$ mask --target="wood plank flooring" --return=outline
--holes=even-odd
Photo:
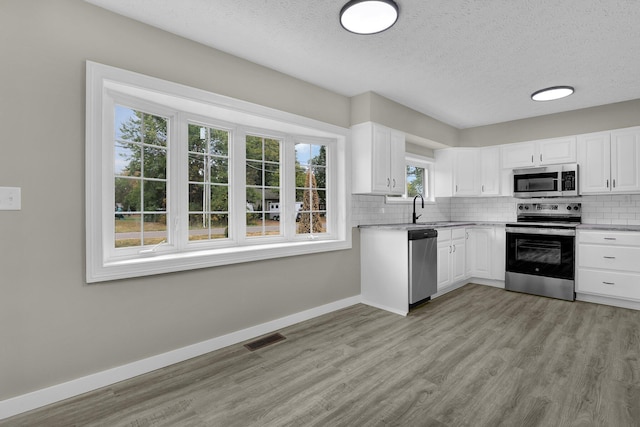
[[[406,318],[361,304],[283,329],[285,340],[253,352],[239,344],[94,392],[0,422],[4,426],[433,426],[640,426],[640,311],[586,303],[556,300],[471,284],[437,299],[411,312]]]

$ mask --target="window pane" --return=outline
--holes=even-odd
[[[211,188],[211,195],[210,212],[228,212],[228,187],[226,186],[213,185]]]
[[[424,168],[408,165],[407,166],[406,172],[407,182],[407,197],[412,198],[419,194],[425,197],[428,196],[424,193],[425,187],[425,183],[424,179],[425,175],[425,170]]]
[[[229,210],[229,168],[228,147],[229,131],[195,124],[189,124],[189,159],[189,241],[228,238]]]
[[[189,211],[203,212],[203,202],[205,198],[206,186],[203,184],[189,184]]]
[[[188,164],[189,172],[189,181],[194,182],[205,182],[205,156],[191,153],[189,155],[189,166]]]
[[[147,212],[156,211],[166,211],[166,182],[160,181],[153,181],[143,180],[143,202],[144,200],[143,210]]]
[[[215,183],[228,183],[228,166],[229,164],[228,159],[224,158],[216,157],[211,157],[210,174],[210,182]]]
[[[246,196],[247,206],[246,223],[247,227],[246,236],[251,237],[273,235],[281,235],[280,221],[284,219],[281,215],[280,184],[280,151],[281,141],[253,136],[247,136],[246,145]]]
[[[142,113],[133,110],[129,108],[118,105],[115,106],[115,139],[128,141],[141,142],[142,136],[142,122],[141,117]]]
[[[115,221],[115,248],[138,246],[141,246],[141,218],[140,214],[120,214],[116,212]]]
[[[262,186],[263,182],[264,174],[264,163],[260,162],[253,161],[247,160],[246,165],[246,186]]]
[[[250,136],[249,134],[246,138],[246,158],[256,160],[263,160],[262,143],[262,137]]]
[[[141,205],[141,198],[140,185],[141,181],[139,179],[121,178],[116,177],[114,185],[115,191],[115,197],[116,211],[133,212],[140,211]]]
[[[210,142],[209,153],[213,155],[220,156],[228,157],[228,146],[229,132],[227,131],[215,129],[210,129],[211,132],[210,137]]]
[[[166,148],[151,147],[145,146],[144,148],[143,173],[146,178],[152,178],[165,179],[166,177],[167,157]]]
[[[141,174],[140,153],[141,147],[135,144],[120,142],[116,141],[114,149],[114,171],[116,175],[129,176],[140,176]]]
[[[161,117],[142,113],[137,113],[142,115],[143,119],[143,127],[144,131],[143,138],[143,143],[153,145],[166,146],[167,140],[167,120]]]
[[[264,160],[266,161],[279,163],[280,159],[280,141],[271,139],[264,139],[264,154],[265,152]]]
[[[297,226],[297,234],[314,234],[326,232],[325,220],[320,216],[321,204],[326,205],[326,190],[318,190],[317,185],[316,177],[311,168],[305,173],[305,179],[303,188],[296,188],[296,202],[301,203],[299,219]]]
[[[144,220],[143,225],[143,245],[156,245],[162,242],[166,242],[167,238],[166,215],[162,214],[144,214],[143,217]]]

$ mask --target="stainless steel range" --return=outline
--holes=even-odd
[[[517,223],[506,224],[506,263],[505,288],[509,290],[568,300],[575,301],[575,243],[576,227],[581,221],[581,203],[522,203],[517,205]]]

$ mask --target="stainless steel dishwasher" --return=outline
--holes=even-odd
[[[437,291],[437,231],[433,229],[417,229],[408,231],[409,251],[409,306],[411,307],[422,303],[429,300]]]

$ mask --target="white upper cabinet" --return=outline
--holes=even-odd
[[[527,142],[525,143],[518,143],[503,145],[501,148],[502,154],[503,168],[508,169],[527,167],[530,167],[534,165],[535,151],[535,144],[532,142]]]
[[[493,196],[500,195],[500,152],[498,147],[488,147],[486,148],[457,148],[436,150],[436,197],[460,197]]]
[[[351,130],[352,156],[352,193],[362,194],[401,195],[405,192],[405,134],[373,122],[368,122],[352,126]]]
[[[578,144],[579,182],[581,194],[598,193],[610,192],[611,182],[611,167],[610,132],[605,132],[582,135],[578,136]]]
[[[556,138],[541,140],[536,142],[536,162],[540,165],[544,165],[570,163],[574,163],[577,161],[576,148],[576,136],[570,136],[568,137]]]
[[[615,192],[622,193],[640,192],[640,127],[626,129],[588,134],[578,136],[578,154],[581,194],[599,194]]]
[[[487,147],[480,150],[481,177],[480,182],[480,195],[485,196],[496,196],[500,195],[500,182],[501,178],[500,157],[500,151],[499,147]]]
[[[640,128],[631,128],[633,129],[619,130],[611,132],[611,165],[612,187],[612,192],[635,192],[640,191]]]
[[[478,149],[456,149],[455,154],[453,189],[453,195],[461,197],[468,196],[477,196],[479,193],[479,182],[478,177],[480,173],[480,161]]]
[[[502,168],[509,169],[539,166],[554,164],[573,163],[577,162],[576,151],[576,136],[567,136],[569,137],[554,138],[528,142],[502,145]]]

